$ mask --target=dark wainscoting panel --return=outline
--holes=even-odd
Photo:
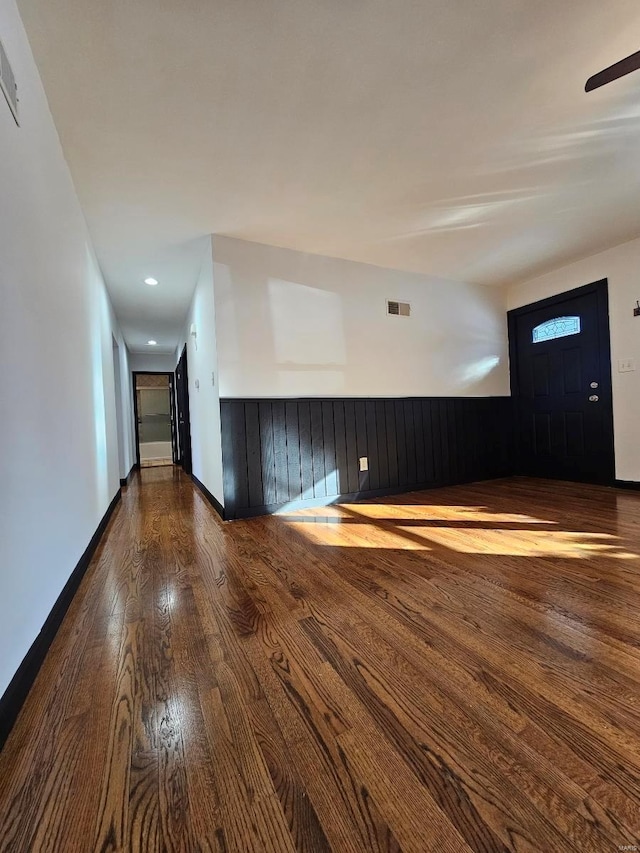
[[[512,400],[508,397],[487,398],[297,399],[221,399],[225,518],[234,519],[272,512],[291,502],[324,503],[344,497],[353,499],[500,477],[513,473]],[[370,470],[360,473],[358,459],[367,455]]]

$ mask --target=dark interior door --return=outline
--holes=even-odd
[[[517,409],[517,425],[519,472],[525,475],[609,484],[614,478],[613,432],[607,290],[606,280],[510,312],[509,319],[512,389]]]
[[[191,474],[192,469],[191,443],[189,409],[188,382],[187,354],[186,345],[176,368],[176,399],[178,422],[178,434],[180,454],[180,463],[186,473]]]
[[[175,464],[179,464],[179,458],[178,437],[176,419],[176,407],[175,384],[175,374],[169,374],[170,400],[170,412],[171,430],[172,452],[172,459]]]

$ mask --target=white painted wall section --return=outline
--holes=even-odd
[[[633,317],[633,309],[640,296],[640,240],[634,240],[571,264],[534,279],[510,288],[507,296],[509,310],[605,278],[609,281],[609,306],[611,343],[616,477],[623,480],[640,481],[640,317]],[[618,372],[618,361],[634,359],[635,371]]]
[[[213,236],[216,323],[221,397],[284,396],[481,396],[509,394],[505,294],[502,289],[447,281],[433,277],[293,251],[226,237]],[[386,299],[405,301],[411,303],[411,318],[388,316]]]
[[[212,246],[211,236],[203,240],[203,260],[181,339],[176,352],[176,361],[180,356],[186,342],[187,354],[193,474],[201,481],[220,503],[224,505],[222,466],[220,403],[215,310]],[[195,337],[190,331],[195,328]]]
[[[2,403],[0,461],[0,695],[4,691],[38,633],[119,487],[120,472],[114,386],[113,336],[119,345],[122,376],[128,376],[127,353],[115,320],[33,58],[14,0],[0,0],[0,35],[14,69],[20,92],[20,128],[0,96],[0,271],[0,362],[0,399]],[[132,462],[132,442],[124,435],[124,466]],[[133,425],[129,393],[122,421]]]
[[[121,480],[127,477],[136,461],[136,451],[133,400],[133,390],[130,360],[131,356],[124,340],[111,306],[110,307],[110,316],[113,334],[118,346],[117,353],[119,360],[120,388],[120,409],[122,422],[118,426],[118,441],[122,446],[119,450],[120,472]]]
[[[130,353],[130,366],[132,371],[165,372],[174,372],[176,361],[173,354],[154,353],[152,350],[148,353]]]

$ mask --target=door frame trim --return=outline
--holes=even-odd
[[[174,464],[176,464],[177,442],[175,416],[175,374],[170,371],[160,371],[140,370],[131,372],[132,380],[133,404],[134,425],[135,433],[136,463],[135,467],[140,469],[140,446],[138,421],[137,386],[136,379],[138,375],[160,375],[169,377],[169,384],[171,415],[172,457]]]
[[[519,386],[518,353],[516,334],[517,319],[531,312],[561,304],[571,299],[594,293],[596,293],[597,319],[600,347],[600,358],[604,368],[600,380],[601,387],[611,402],[608,408],[610,445],[612,464],[608,485],[615,485],[615,449],[613,415],[612,369],[609,314],[608,279],[604,278],[585,285],[562,292],[532,303],[507,311],[508,329],[508,344],[510,372],[510,389],[513,400],[515,435],[515,446],[517,467],[520,468],[520,417],[519,408],[516,403],[520,390]]]

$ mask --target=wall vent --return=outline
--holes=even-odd
[[[390,315],[408,317],[410,316],[410,303],[388,300],[387,301],[387,313]]]
[[[14,75],[6,53],[1,41],[0,42],[0,87],[2,90],[16,122],[19,126],[18,113],[18,106],[17,87]]]

